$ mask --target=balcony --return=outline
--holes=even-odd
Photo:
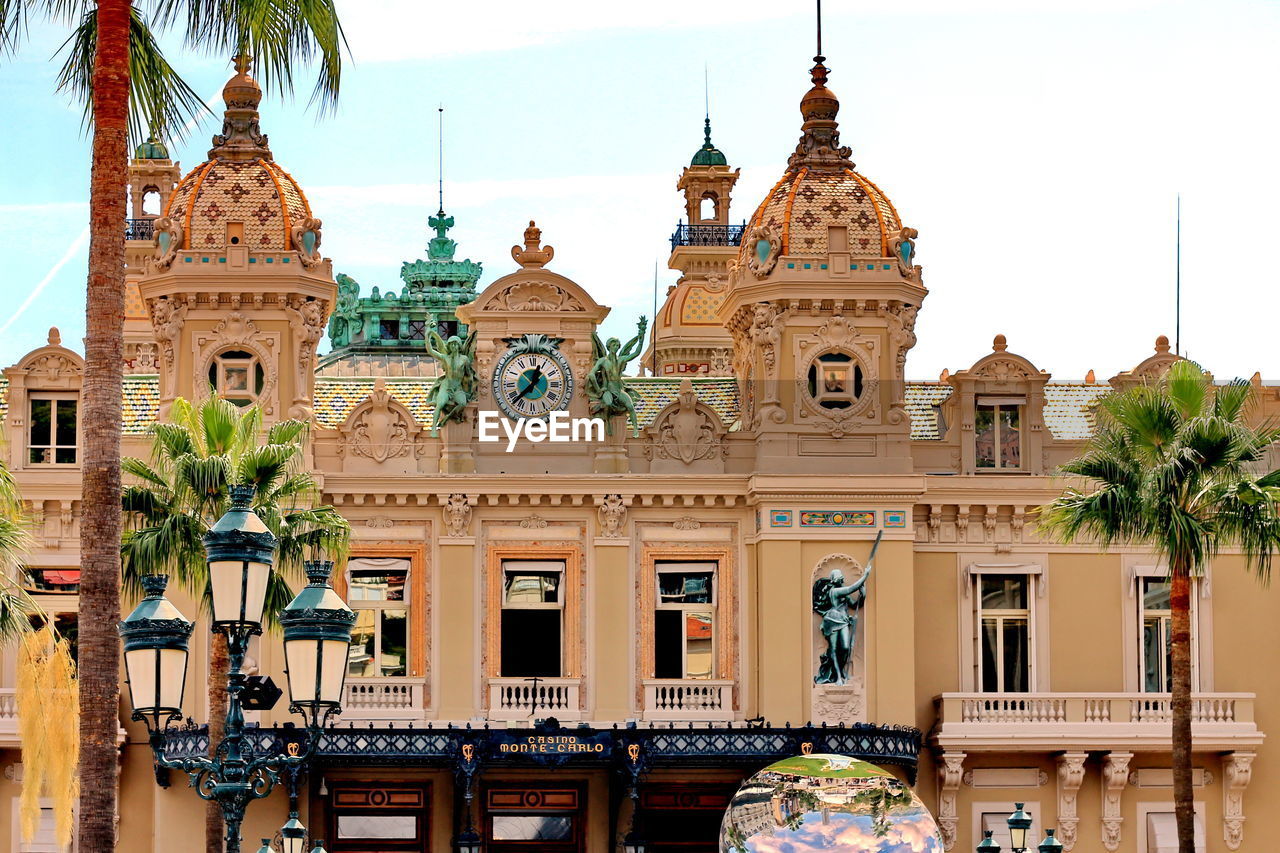
[[[724,722],[733,720],[733,682],[725,680],[644,680],[643,685],[644,709],[642,718],[646,721]]]
[[[347,721],[420,721],[423,717],[424,695],[424,680],[398,677],[378,678],[349,678],[344,689],[342,720]]]
[[[697,225],[680,223],[670,239],[673,252],[679,246],[739,246],[746,227],[745,223],[738,225]]]
[[[152,239],[154,235],[154,218],[144,218],[140,219],[125,219],[126,224],[125,235],[126,240],[141,240],[148,241]]]
[[[495,721],[518,722],[550,717],[563,721],[576,721],[582,719],[580,678],[490,678],[489,683],[489,719]]]
[[[975,751],[1140,750],[1166,751],[1170,748],[1172,711],[1169,694],[1137,693],[1036,693],[1014,694],[946,693],[934,699],[940,720],[934,740],[943,751],[971,752]],[[1193,693],[1192,728],[1196,750],[1225,751],[1259,746],[1265,737],[1254,722],[1254,694],[1248,693]]]

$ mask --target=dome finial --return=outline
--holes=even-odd
[[[242,52],[232,59],[237,73],[223,87],[223,97],[225,104],[224,121],[221,133],[213,137],[213,147],[208,153],[209,159],[219,159],[235,161],[272,160],[272,155],[268,146],[268,137],[260,131],[258,107],[262,98],[262,89],[249,73],[253,58]]]
[[[855,166],[850,159],[851,149],[840,146],[837,116],[840,103],[833,92],[826,88],[829,73],[822,50],[821,19],[821,0],[817,0],[817,51],[811,71],[811,88],[802,98],[800,108],[804,120],[800,142],[788,162],[788,171],[795,171],[802,168],[820,171],[841,171]]]

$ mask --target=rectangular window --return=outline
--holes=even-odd
[[[656,564],[656,585],[654,629],[655,677],[662,679],[711,679],[715,677],[716,563],[661,563]]]
[[[1138,656],[1142,692],[1157,693],[1170,693],[1172,688],[1171,661],[1171,604],[1169,579],[1162,576],[1137,576],[1139,604],[1139,624],[1140,630]],[[1191,610],[1191,645],[1193,690],[1197,688],[1199,672],[1199,642],[1196,579],[1192,579]]]
[[[976,654],[977,682],[983,693],[1021,693],[1030,691],[1032,682],[1032,652],[1033,646],[1030,601],[1030,576],[1019,574],[982,574],[977,576]]]
[[[561,673],[565,565],[563,561],[505,561],[503,565],[501,615],[501,677],[559,677]]]
[[[398,340],[400,332],[400,320],[388,320],[382,319],[379,325],[379,337],[384,340],[394,341]]]
[[[982,469],[1016,470],[1021,468],[1020,428],[1021,405],[1010,399],[980,399],[975,409],[974,443],[976,468]]]
[[[1147,853],[1179,853],[1175,812],[1158,812],[1152,811],[1146,813],[1145,844]],[[1193,824],[1193,835],[1195,850],[1199,853],[1205,852],[1205,832],[1203,818],[1198,807]]]
[[[426,329],[427,321],[420,319],[408,321],[408,339],[416,341],[426,340]]]
[[[401,558],[368,558],[354,557],[348,563],[348,603],[357,616],[353,629],[347,674],[357,677],[400,677],[408,674],[409,644],[410,560]]]
[[[28,441],[29,464],[60,464],[73,465],[77,463],[77,413],[78,401],[73,398],[57,398],[33,395],[30,401],[30,411]]]

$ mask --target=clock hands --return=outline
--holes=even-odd
[[[541,379],[543,372],[540,367],[535,366],[526,386],[510,399],[512,403],[520,400],[524,398],[533,390],[537,387],[537,383]]]

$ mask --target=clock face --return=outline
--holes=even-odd
[[[498,362],[492,379],[492,391],[499,408],[510,418],[540,418],[552,411],[566,409],[573,392],[573,378],[564,357],[557,352],[533,353],[510,350]]]

